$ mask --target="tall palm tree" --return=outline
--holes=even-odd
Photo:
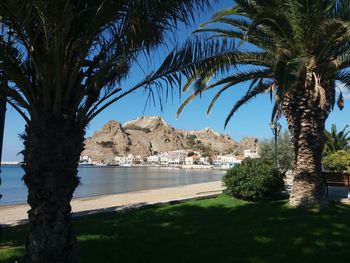
[[[301,207],[321,207],[327,205],[322,177],[321,160],[324,140],[323,135],[325,122],[336,101],[336,81],[350,88],[350,74],[348,70],[350,63],[350,12],[348,0],[237,0],[233,7],[216,13],[211,20],[203,24],[195,33],[200,33],[199,39],[191,40],[183,47],[171,53],[160,68],[153,75],[169,74],[168,78],[172,80],[182,74],[188,79],[182,90],[186,91],[193,86],[193,91],[177,111],[179,115],[187,104],[207,90],[220,87],[208,108],[208,114],[221,95],[229,88],[240,88],[240,84],[247,82],[250,84],[245,95],[233,105],[225,121],[225,127],[237,110],[259,94],[268,93],[274,101],[274,106],[271,121],[283,115],[286,117],[295,153],[294,178],[293,188],[290,198],[290,205]],[[341,93],[337,100],[338,105],[342,110],[344,101]],[[163,70],[172,68],[172,71]]]
[[[338,132],[337,129],[336,124],[332,124],[331,129],[330,131],[325,130],[324,133],[325,139],[324,152],[323,150],[324,155],[326,155],[330,153],[335,153],[336,151],[349,149],[350,137],[349,135],[350,131],[347,131],[348,125],[345,126],[342,130]]]
[[[187,24],[192,20],[195,12],[209,5],[210,1],[204,0],[69,0],[0,0],[0,20],[5,30],[0,38],[0,69],[3,78],[1,83],[9,83],[0,87],[0,94],[27,121],[23,137],[24,144],[23,157],[24,181],[28,189],[28,202],[31,208],[28,212],[29,222],[29,233],[26,240],[26,254],[22,262],[79,262],[76,250],[76,241],[71,222],[71,209],[70,202],[75,189],[78,185],[77,168],[80,154],[83,149],[85,129],[88,123],[108,106],[141,87],[147,87],[153,78],[145,79],[131,89],[122,89],[120,85],[130,72],[131,67],[141,53],[149,54],[154,48],[166,42],[166,35],[172,32],[180,21]]]

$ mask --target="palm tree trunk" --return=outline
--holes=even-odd
[[[83,148],[84,130],[79,124],[74,121],[69,121],[63,117],[42,116],[40,120],[32,121],[26,127],[25,133],[23,136],[25,148],[23,152],[24,158],[24,162],[23,167],[25,172],[24,181],[28,189],[28,202],[31,208],[28,212],[29,224],[29,233],[26,239],[26,253],[23,259],[24,263],[62,263],[79,262],[76,246],[76,240],[71,221],[71,208],[70,204],[74,191],[80,182],[77,176],[77,168],[80,154]]]
[[[308,91],[302,88],[292,96],[287,97],[282,106],[283,111],[288,123],[288,127],[290,132],[295,154],[293,176],[294,174],[293,186],[289,201],[291,206],[296,207],[308,207],[306,208],[316,207],[321,208],[327,206],[327,200],[325,194],[325,187],[322,175],[322,153],[324,141],[323,134],[326,120],[330,111],[331,105],[329,101],[326,102],[323,108],[320,108],[320,103],[313,93],[313,89]]]

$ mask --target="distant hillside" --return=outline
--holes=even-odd
[[[214,154],[241,153],[244,148],[248,148],[255,147],[257,140],[256,138],[245,138],[241,140],[245,143],[242,145],[236,142],[227,135],[223,135],[208,128],[198,131],[189,131],[176,129],[169,125],[161,117],[156,116],[152,117],[140,117],[122,124],[114,120],[109,121],[100,131],[95,132],[93,136],[85,140],[85,149],[82,155],[88,155],[95,161],[103,161],[108,162],[114,159],[115,156],[121,156],[129,154],[147,156],[156,153],[181,149],[199,149],[208,154]]]

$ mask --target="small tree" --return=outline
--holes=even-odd
[[[74,231],[72,226],[70,201],[79,182],[77,171],[80,154],[84,147],[85,130],[90,121],[105,109],[117,101],[142,87],[149,87],[158,77],[147,77],[129,89],[123,88],[124,80],[130,75],[132,67],[142,55],[149,54],[160,45],[166,45],[167,34],[173,32],[180,21],[187,24],[193,19],[196,11],[210,5],[208,0],[168,0],[164,1],[144,0],[127,0],[123,1],[111,0],[24,0],[0,0],[0,22],[4,29],[0,39],[0,69],[1,75],[0,98],[5,99],[26,120],[26,127],[23,136],[24,145],[23,156],[24,182],[28,188],[29,220],[29,234],[25,242],[26,254],[22,262],[72,263],[79,262]]]
[[[240,199],[258,201],[256,200],[272,199],[279,196],[284,187],[283,175],[274,167],[273,163],[267,162],[261,159],[252,159],[248,158],[240,164],[229,170],[223,178],[223,181],[226,187],[226,193]]]
[[[350,153],[343,150],[341,150],[334,153],[331,153],[327,155],[323,158],[323,166],[325,170],[338,172],[342,172],[350,169]]]
[[[345,126],[342,130],[338,132],[337,129],[336,124],[332,124],[331,129],[330,131],[325,130],[324,132],[325,140],[324,151],[323,151],[325,155],[332,153],[334,153],[340,150],[349,150],[350,136],[349,137],[348,125]]]
[[[278,138],[278,161],[279,167],[282,173],[284,173],[289,170],[293,168],[294,152],[289,132],[287,130],[281,134]],[[263,160],[273,163],[275,158],[274,153],[274,149],[275,145],[274,138],[268,138],[270,139],[265,139],[259,142],[259,154]]]

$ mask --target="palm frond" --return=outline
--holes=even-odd
[[[222,94],[225,91],[231,87],[240,83],[243,83],[247,81],[252,81],[252,85],[256,84],[255,83],[255,81],[260,79],[261,81],[265,78],[270,78],[271,74],[270,70],[252,70],[250,71],[244,72],[240,72],[231,76],[222,79],[208,86],[207,89],[210,89],[222,84],[225,84],[215,95],[211,101],[207,109],[207,114],[209,114],[218,99]],[[252,87],[251,85],[247,92],[249,93]]]
[[[173,35],[178,23],[183,23],[187,26],[194,21],[197,11],[209,8],[213,1],[205,0],[177,0],[161,1],[157,0],[115,1],[98,0],[94,1],[68,1],[64,0],[50,1],[30,0],[26,1],[14,0],[0,0],[1,22],[11,34],[11,49],[2,48],[6,45],[5,39],[0,39],[0,67],[10,84],[7,88],[2,88],[3,96],[10,97],[12,102],[17,102],[16,107],[25,109],[32,118],[39,118],[37,112],[44,110],[55,115],[68,115],[72,118],[82,118],[85,122],[115,101],[130,93],[129,91],[121,92],[118,84],[125,80],[135,60],[142,54],[150,55],[151,51],[160,45],[166,45],[166,36]],[[9,35],[1,34],[4,38]],[[143,86],[137,85],[138,89]]]
[[[231,110],[228,114],[225,120],[224,127],[226,128],[228,123],[231,119],[232,117],[235,113],[240,107],[248,102],[253,98],[260,94],[269,89],[270,85],[269,83],[262,83],[257,85],[244,96],[239,100],[237,101]]]

